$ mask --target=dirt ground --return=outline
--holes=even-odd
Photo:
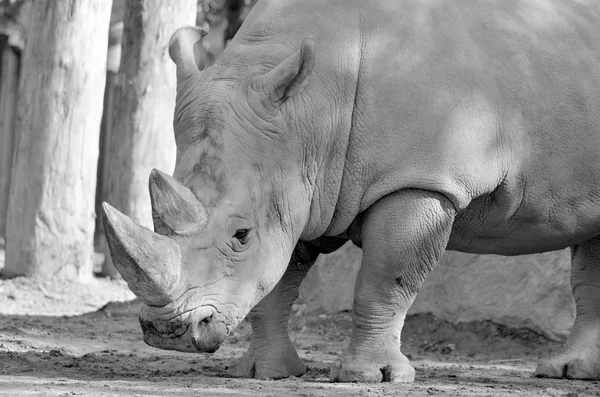
[[[600,382],[537,379],[532,377],[537,358],[559,349],[559,344],[527,330],[511,329],[488,322],[453,325],[429,315],[408,317],[403,335],[404,350],[418,371],[414,384],[349,384],[329,383],[328,367],[341,352],[349,337],[351,322],[349,313],[302,315],[304,305],[297,303],[289,329],[301,355],[309,369],[302,378],[268,381],[230,378],[226,372],[228,363],[243,353],[249,345],[250,327],[245,321],[228,339],[224,346],[214,354],[190,354],[158,350],[144,344],[137,318],[139,307],[124,283],[100,279],[86,284],[39,283],[22,279],[0,280],[0,396],[352,396],[562,396],[567,397],[600,396]]]

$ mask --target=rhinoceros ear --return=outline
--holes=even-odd
[[[300,93],[308,83],[309,78],[313,71],[315,60],[315,45],[313,39],[305,38],[302,42],[301,47],[298,51],[291,55],[271,71],[261,77],[261,84],[268,90],[272,100],[276,102],[284,102],[289,98]]]
[[[186,76],[193,72],[202,71],[205,66],[205,54],[201,39],[207,34],[206,30],[190,26],[186,26],[177,30],[173,35],[169,43],[169,55],[177,67],[177,75],[178,79]]]

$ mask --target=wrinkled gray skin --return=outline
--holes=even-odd
[[[446,248],[465,252],[508,255],[527,254],[572,247],[572,287],[577,307],[576,323],[561,354],[539,363],[537,376],[600,380],[600,125],[600,2],[579,0],[529,1],[260,0],[216,64],[204,70],[198,32],[190,28],[176,32],[169,51],[178,68],[178,92],[174,123],[178,152],[173,178],[156,171],[150,176],[156,234],[140,227],[106,204],[105,223],[114,261],[134,292],[147,303],[140,315],[145,341],[156,347],[186,351],[213,351],[248,313],[254,330],[249,351],[229,370],[234,375],[261,378],[300,376],[305,369],[287,335],[287,318],[302,279],[319,254],[333,251],[349,239],[362,248],[364,255],[355,290],[352,338],[330,374],[337,381],[413,381],[414,370],[400,350],[400,334],[406,313],[429,272]]]

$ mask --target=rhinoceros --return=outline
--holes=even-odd
[[[541,377],[600,380],[600,7],[599,1],[571,0],[472,1],[468,0],[259,0],[216,64],[205,68],[201,31],[187,26],[174,33],[168,51],[177,69],[177,96],[173,119],[177,151],[173,177],[153,169],[149,182],[154,231],[141,227],[105,202],[104,225],[114,263],[133,292],[145,303],[139,315],[145,342],[158,348],[194,352],[215,352],[230,332],[248,315],[253,333],[248,352],[228,370],[235,376],[277,378],[303,375],[305,368],[287,334],[288,316],[302,280],[319,255],[334,251],[349,240],[364,250],[354,293],[352,334],[348,345],[331,370],[331,380],[413,382],[415,371],[399,347],[404,318],[426,277],[446,249],[479,254],[521,255],[572,247],[572,289],[576,303],[576,322],[561,353],[541,361],[535,373]]]

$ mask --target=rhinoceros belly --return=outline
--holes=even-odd
[[[548,180],[539,181],[538,186],[508,189],[505,185],[500,186],[492,193],[473,200],[469,206],[457,215],[447,249],[473,253],[507,255],[522,255],[562,249],[580,243],[600,233],[600,195],[597,190],[598,182],[597,178],[581,178],[574,181],[567,173],[564,178],[557,176],[558,181],[570,179],[563,189],[553,191]]]

